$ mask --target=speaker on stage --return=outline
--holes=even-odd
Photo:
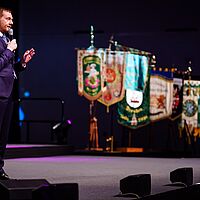
[[[79,193],[78,184],[76,183],[60,183],[58,184],[52,184],[49,186],[45,186],[45,185],[40,187],[33,191],[33,200],[78,200],[79,198]]]
[[[179,168],[171,172],[170,173],[170,181],[173,183],[177,183],[179,182],[185,184],[185,186],[188,186],[193,184],[193,168],[189,167],[187,168]]]
[[[0,199],[5,200],[78,200],[79,196],[78,185],[77,183],[68,183],[50,184],[47,180],[43,179],[23,179],[19,180],[15,179],[11,179],[9,180],[0,180]]]
[[[175,189],[173,189],[168,191],[162,192],[158,192],[160,193],[145,196],[140,199],[143,200],[172,200],[176,199],[185,200],[199,200],[200,198],[200,185],[198,184],[192,184],[194,185],[189,185],[191,186]]]
[[[122,193],[122,194],[126,194],[131,193],[136,195],[140,197],[147,195],[149,195],[151,192],[151,175],[149,174],[137,174],[135,175],[131,175],[124,178],[120,180],[120,189]]]
[[[9,180],[0,180],[0,198],[3,200],[31,200],[32,198],[32,191],[42,186],[48,186],[50,185],[48,181],[44,179],[27,179],[21,180],[15,179],[11,179]]]

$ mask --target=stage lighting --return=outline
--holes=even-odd
[[[170,173],[170,181],[174,184],[178,183],[182,183],[185,186],[189,186],[193,184],[193,168],[189,167],[185,168],[179,168],[171,172]]]
[[[53,126],[52,129],[53,134],[56,136],[57,143],[60,144],[67,144],[68,134],[69,128],[71,127],[72,123],[72,121],[68,119],[69,120],[65,120],[62,122],[60,122]]]

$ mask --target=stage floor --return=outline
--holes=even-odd
[[[45,179],[51,183],[78,183],[79,187],[79,200],[86,200],[129,200],[134,198],[120,197],[113,197],[120,193],[120,180],[130,175],[151,173],[151,194],[156,194],[174,189],[175,187],[163,186],[170,183],[170,172],[178,168],[191,167],[193,168],[193,173],[194,183],[200,183],[200,158],[169,158],[129,156],[122,156],[114,154],[105,154],[103,155],[92,152],[88,152],[82,151],[82,155],[78,155],[78,151],[74,152],[73,148],[67,146],[63,147],[59,145],[22,145],[20,149],[20,145],[8,145],[7,153],[19,153],[16,158],[7,156],[5,163],[5,169],[12,179]],[[37,154],[37,150],[43,151],[45,148],[47,151],[51,151],[52,155],[43,156],[47,153]],[[66,153],[58,156],[59,152],[55,153],[56,148],[62,149],[61,153]],[[26,155],[18,152],[18,150],[28,152]],[[88,153],[88,155],[84,155],[83,153]],[[52,154],[58,154],[56,156]],[[34,152],[34,154],[29,153]]]
[[[133,198],[117,197],[113,197],[121,192],[119,185],[121,179],[130,175],[151,173],[151,194],[154,194],[174,189],[174,187],[164,186],[166,184],[170,183],[169,176],[170,172],[178,168],[187,167],[192,167],[194,171],[194,183],[200,182],[200,159],[194,158],[181,158],[177,159],[171,158],[156,158],[124,157],[102,156],[88,156],[68,155],[64,156],[39,157],[35,158],[25,158],[5,159],[5,171],[14,179],[45,179],[51,183],[78,183],[79,187],[79,200],[106,200],[131,199]]]

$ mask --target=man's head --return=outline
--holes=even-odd
[[[8,32],[11,27],[12,27],[13,23],[13,19],[12,15],[11,10],[10,10],[6,8],[1,8],[0,6],[0,32],[4,33]]]

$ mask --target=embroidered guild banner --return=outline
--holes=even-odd
[[[150,81],[150,119],[151,121],[155,121],[163,119],[168,117],[171,116],[172,112],[173,92],[173,76],[172,72],[168,72],[162,71],[156,70],[158,71],[151,70]]]
[[[171,119],[174,119],[180,116],[182,112],[182,108],[183,92],[183,80],[182,78],[178,78],[174,77],[173,80],[173,95],[172,112]]]
[[[194,80],[184,80],[183,93],[183,103],[182,122],[182,127],[184,127],[184,122],[186,122],[188,126],[190,132],[191,134],[194,130],[195,129],[200,127],[200,112],[199,108],[200,98],[200,81]]]
[[[141,55],[129,54],[128,56],[127,54],[126,73],[125,88],[126,94],[123,100],[118,103],[118,123],[119,123],[132,129],[135,129],[143,126],[148,124],[150,122],[149,113],[149,71],[150,67],[149,63],[149,59],[147,56]]]
[[[78,94],[82,96],[82,95],[86,97],[90,101],[98,99],[101,95],[102,94],[103,82],[103,77],[102,79],[103,74],[102,72],[104,56],[104,50],[102,49],[88,49],[86,50],[78,50],[77,53],[78,76]]]
[[[125,64],[126,52],[120,51],[113,51],[107,50],[106,52],[105,59],[105,63],[103,71],[104,71],[104,81],[105,87],[104,85],[102,96],[97,100],[101,103],[107,106],[109,106],[118,102],[122,100],[124,96],[124,88],[125,68]]]

